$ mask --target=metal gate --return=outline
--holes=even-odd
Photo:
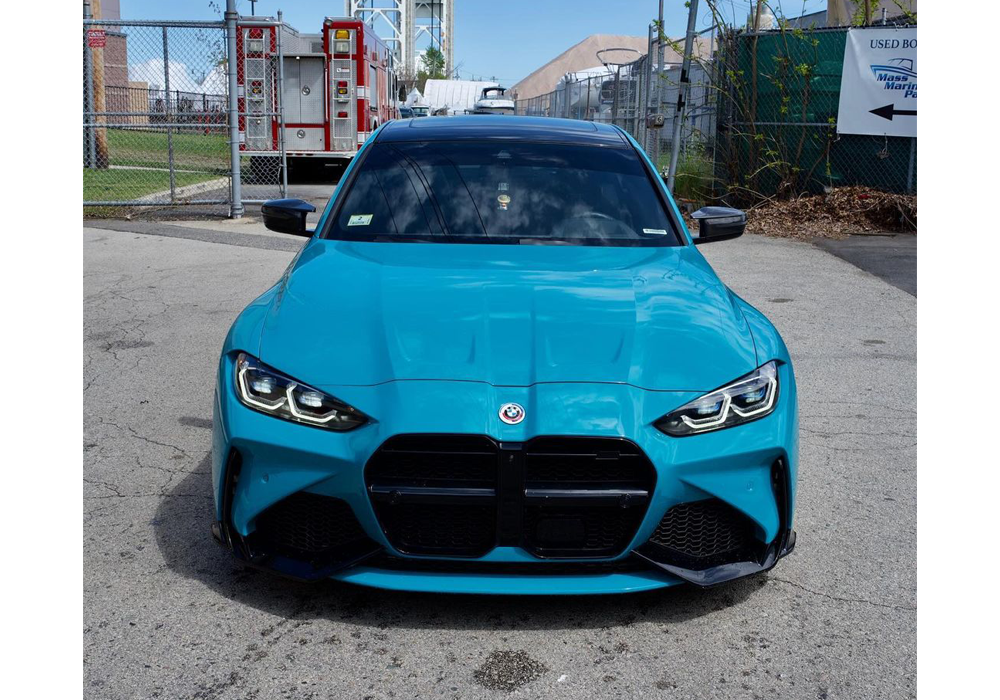
[[[287,184],[283,149],[251,170],[249,157],[239,151],[239,130],[231,127],[234,118],[247,119],[255,117],[283,126],[280,83],[280,41],[271,65],[262,67],[277,78],[276,102],[252,114],[249,102],[242,113],[230,92],[230,66],[242,66],[231,59],[226,22],[107,20],[83,19],[83,171],[85,213],[114,216],[151,208],[185,207],[202,213],[239,216],[244,205],[286,195]],[[259,25],[279,26],[280,20]]]

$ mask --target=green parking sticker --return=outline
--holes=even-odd
[[[373,217],[373,214],[356,214],[351,216],[348,222],[347,226],[365,226],[369,225]]]

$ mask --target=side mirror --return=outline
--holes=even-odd
[[[735,238],[743,235],[746,225],[746,213],[740,210],[726,207],[707,206],[700,209],[691,215],[698,223],[699,228],[697,237],[693,237],[693,242],[697,245],[705,243]]]
[[[273,231],[308,237],[313,233],[306,229],[306,214],[317,211],[314,206],[302,200],[289,198],[285,199],[268,200],[262,205],[261,210],[265,227]]]

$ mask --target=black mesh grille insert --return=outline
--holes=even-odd
[[[484,553],[493,547],[495,536],[496,511],[494,505],[453,505],[449,506],[416,504],[399,504],[385,507],[388,515],[384,520],[394,545],[403,552],[430,554],[469,554]]]
[[[497,481],[497,445],[487,437],[454,435],[403,435],[390,438],[370,459],[365,471],[366,485],[378,488],[434,488],[450,492],[462,489],[494,489]],[[404,553],[429,555],[480,556],[495,546],[497,517],[495,502],[488,498],[482,503],[446,502],[441,503],[419,503],[399,502],[395,499],[373,501],[373,506],[384,532],[394,547]]]
[[[528,442],[525,458],[526,468],[526,481],[531,485],[558,484],[562,486],[575,485],[598,485],[603,488],[614,486],[648,486],[654,481],[654,475],[651,466],[642,451],[631,442],[612,438],[576,438],[542,437]]]
[[[539,437],[523,443],[499,443],[485,436],[415,434],[391,437],[372,457],[365,468],[365,479],[379,523],[393,547],[406,554],[472,557],[482,556],[496,546],[520,546],[542,558],[603,558],[618,555],[628,546],[645,513],[655,482],[655,469],[637,445],[621,438]]]
[[[734,560],[752,548],[755,542],[753,522],[743,514],[718,499],[709,499],[672,506],[657,527],[649,541],[691,559],[719,563],[728,560]]]
[[[547,557],[570,556],[574,551],[582,556],[613,556],[619,554],[629,543],[642,519],[645,508],[624,509],[612,506],[596,507],[578,507],[530,506],[525,509],[524,525],[526,546],[530,550]]]
[[[637,489],[651,494],[655,483],[655,470],[640,448],[629,441],[616,438],[538,437],[525,444],[525,486],[535,493],[570,489],[593,493],[615,489]],[[600,503],[565,505],[554,499],[552,503],[527,506],[524,511],[524,546],[537,555],[550,558],[567,557],[610,557],[621,553],[630,542],[646,511],[647,501],[627,503],[613,500]]]
[[[389,439],[372,457],[367,467],[366,476],[369,483],[422,486],[432,486],[437,484],[488,487],[494,485],[497,477],[496,446],[490,439],[476,436],[450,436],[402,435]]]
[[[329,553],[334,550],[363,541],[366,537],[350,506],[343,500],[306,492],[298,492],[272,506],[258,516],[256,530],[257,541],[265,550],[293,557],[310,557]]]

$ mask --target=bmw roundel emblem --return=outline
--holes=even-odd
[[[521,422],[525,416],[525,411],[523,407],[516,403],[506,403],[500,407],[499,414],[500,419],[505,423],[513,425]]]

